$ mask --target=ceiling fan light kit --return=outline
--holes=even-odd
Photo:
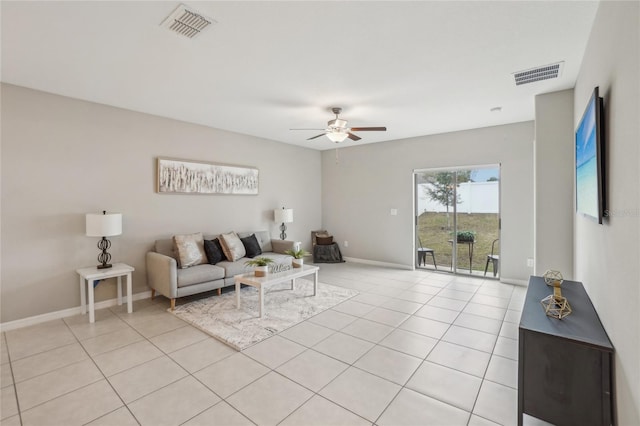
[[[348,133],[347,133],[337,129],[330,132],[326,133],[326,136],[332,141],[336,143],[338,143],[342,142],[349,136]]]
[[[339,115],[343,109],[334,106],[331,111],[336,115],[335,119],[329,120],[327,123],[327,128],[323,130],[325,132],[307,139],[308,140],[312,140],[325,135],[329,139],[335,143],[339,143],[348,138],[354,141],[362,139],[351,131],[387,131],[386,127],[359,127],[347,128],[347,120],[339,119]],[[292,130],[313,130],[311,129],[289,129]]]

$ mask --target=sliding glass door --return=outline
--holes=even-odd
[[[414,173],[416,208],[415,222],[416,248],[416,266],[420,268],[474,275],[484,275],[497,277],[499,273],[499,239],[500,217],[499,207],[500,193],[500,167],[496,165],[489,165],[458,168],[418,170]]]

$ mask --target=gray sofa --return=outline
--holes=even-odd
[[[214,265],[206,263],[183,269],[178,267],[177,255],[174,251],[173,238],[155,240],[154,250],[146,253],[147,284],[152,290],[152,299],[157,292],[171,300],[171,309],[175,309],[175,299],[177,298],[217,289],[219,295],[223,287],[234,285],[234,276],[252,270],[244,264],[249,259],[244,257],[233,262],[225,260],[221,261]],[[289,249],[294,249],[294,241],[271,239],[268,231],[237,233],[242,238],[255,234],[262,251],[261,256],[272,258],[276,264],[291,264],[292,257],[283,253]],[[217,235],[205,235],[204,240],[213,240]]]

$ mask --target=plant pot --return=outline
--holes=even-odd
[[[295,268],[302,268],[304,262],[302,261],[305,260],[301,258],[299,259],[294,258],[292,261],[292,266]]]
[[[268,266],[256,266],[254,270],[254,273],[256,277],[265,277],[268,273]]]

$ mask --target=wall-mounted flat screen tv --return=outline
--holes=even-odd
[[[599,95],[599,88],[596,86],[588,103],[575,133],[575,156],[576,178],[576,211],[602,224],[605,208],[605,188],[604,181],[605,177],[604,162],[604,127],[603,100]]]

